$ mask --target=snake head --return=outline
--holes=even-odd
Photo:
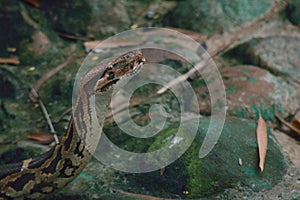
[[[130,76],[136,73],[144,63],[146,60],[141,51],[135,50],[137,51],[132,51],[122,55],[111,62],[107,65],[96,85],[96,91],[98,91],[102,92],[107,90],[110,88],[115,84],[121,79],[126,76]]]

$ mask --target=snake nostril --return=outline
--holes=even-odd
[[[133,69],[134,68],[134,64],[132,62],[130,65],[130,69]]]

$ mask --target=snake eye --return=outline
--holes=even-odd
[[[108,76],[108,80],[110,80],[115,78],[115,76],[114,72],[110,72]]]

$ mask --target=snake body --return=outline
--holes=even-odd
[[[131,51],[117,58],[110,62],[105,62],[96,67],[91,70],[82,78],[76,103],[73,109],[73,114],[70,120],[69,125],[65,134],[58,145],[57,145],[49,151],[37,157],[28,159],[21,162],[0,166],[0,199],[31,198],[38,198],[51,193],[60,189],[73,180],[84,168],[90,160],[92,156],[93,150],[87,147],[88,143],[100,137],[99,135],[96,137],[90,136],[88,128],[91,126],[90,119],[90,96],[97,93],[105,97],[110,94],[112,89],[117,82],[125,77],[130,76],[146,61],[141,51]],[[105,101],[102,106],[101,114],[104,115],[109,105],[109,101]]]

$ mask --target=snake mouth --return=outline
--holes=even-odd
[[[134,75],[135,74],[141,69],[142,65],[144,65],[145,61],[145,59],[143,59],[135,68],[131,70],[130,75]]]
[[[105,92],[106,91],[120,80],[119,78],[112,80],[108,82],[99,89],[95,91]]]

